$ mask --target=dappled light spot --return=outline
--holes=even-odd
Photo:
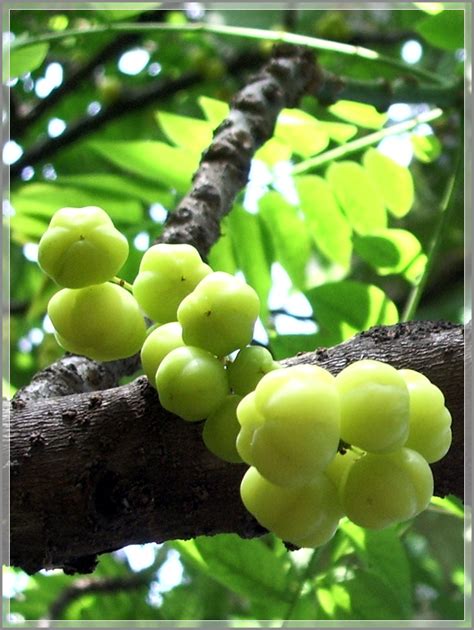
[[[132,75],[137,75],[145,68],[149,61],[150,55],[144,48],[136,48],[126,52],[119,58],[118,67],[123,74]]]

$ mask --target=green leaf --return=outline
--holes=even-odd
[[[341,342],[357,333],[376,325],[390,325],[398,322],[398,313],[395,305],[380,288],[372,285],[350,280],[324,284],[304,292],[312,307],[315,319],[323,331],[329,331],[334,339],[333,343]]]
[[[109,214],[113,221],[119,224],[133,224],[139,222],[142,218],[142,207],[140,202],[132,199],[125,199],[119,196],[113,196],[108,192],[100,193],[92,189],[88,190],[59,185],[55,183],[38,183],[26,184],[11,193],[11,202],[18,215],[27,215],[35,217],[44,217],[48,219],[59,209],[65,207],[74,207],[97,206],[102,208]]]
[[[393,596],[393,591],[376,572],[357,570],[353,578],[343,583],[343,587],[348,595],[350,602],[350,618],[362,620],[400,620],[409,618]]]
[[[157,112],[156,117],[163,131],[171,142],[179,147],[186,147],[194,151],[201,152],[211,144],[213,127],[209,122],[166,112]]]
[[[427,42],[436,47],[450,51],[464,48],[464,10],[447,9],[437,14],[427,17],[416,23],[415,29]]]
[[[354,230],[360,233],[370,233],[374,230],[387,227],[387,217],[382,196],[372,179],[364,168],[356,162],[347,160],[333,163],[329,166],[325,177],[332,187],[337,199]]]
[[[337,202],[332,189],[324,178],[313,175],[295,177],[295,184],[299,197],[300,205],[310,234],[320,252],[331,261],[340,265],[345,269],[349,268],[352,249],[352,243],[351,239],[352,229]]]
[[[89,174],[69,175],[59,175],[54,183],[58,186],[69,186],[80,189],[83,188],[90,191],[102,193],[122,198],[127,197],[139,199],[148,204],[160,203],[166,207],[170,207],[174,202],[174,196],[167,190],[158,185],[145,181],[138,182],[134,179],[108,173],[87,173]]]
[[[414,285],[418,284],[423,273],[424,273],[428,259],[424,253],[420,253],[413,261],[405,270],[403,275],[407,281]],[[438,311],[440,307],[438,302]],[[446,319],[451,319],[451,317],[447,317]]]
[[[351,139],[357,132],[357,126],[351,124],[325,121],[320,121],[320,125],[323,127],[330,137],[331,139],[340,144],[343,144]]]
[[[176,189],[180,194],[185,194],[191,185],[191,179],[199,164],[200,156],[199,151],[193,151],[188,148],[172,147],[165,143],[154,141],[140,141],[92,141],[88,146],[114,165],[125,171],[146,179],[159,182],[164,185]]]
[[[12,238],[21,245],[29,241],[38,242],[41,237],[46,230],[47,229],[48,221],[19,214],[16,214],[10,218],[10,227],[12,231]]]
[[[435,506],[447,514],[454,516],[461,519],[464,519],[464,513],[465,515],[464,507],[462,503],[458,498],[453,495],[449,495],[443,498],[433,496],[431,500],[431,505]]]
[[[295,334],[293,335],[275,335],[270,337],[270,345],[274,359],[278,361],[295,355],[300,352],[309,352],[315,350],[317,347],[317,336],[314,334]]]
[[[310,254],[310,242],[305,225],[298,213],[298,209],[285,200],[281,193],[271,190],[259,199],[259,213],[266,225],[271,236],[277,259],[287,272],[296,288],[305,288],[306,267]]]
[[[237,270],[237,266],[233,249],[232,239],[229,233],[229,230],[227,216],[221,223],[221,235],[217,242],[212,247],[209,253],[207,262],[214,271],[222,271],[234,275]]]
[[[373,180],[384,200],[385,206],[395,217],[400,218],[404,216],[409,212],[413,205],[414,199],[414,188],[413,179],[410,170],[396,162],[376,149],[371,148],[364,153],[362,162],[365,168]]]
[[[289,160],[291,156],[291,148],[286,144],[276,138],[271,138],[256,152],[254,158],[263,162],[271,167],[280,162]]]
[[[413,148],[415,157],[420,161],[424,163],[429,163],[435,161],[441,153],[441,144],[436,135],[421,135],[411,134],[411,141]]]
[[[412,587],[409,563],[405,548],[400,540],[397,527],[393,526],[382,530],[369,530],[361,528],[348,520],[342,522],[341,529],[351,540],[355,547],[357,553],[364,563],[366,569],[379,576],[392,591],[391,598],[397,601],[398,606],[404,613],[404,619],[411,616],[413,603],[412,598]]]
[[[329,145],[329,136],[324,126],[312,116],[298,109],[283,109],[278,116],[274,134],[275,138],[280,140],[291,148],[292,152],[306,158],[316,154],[324,150]]]
[[[198,99],[198,103],[204,113],[204,114],[215,130],[215,128],[228,116],[229,110],[229,105],[225,102],[205,96],[200,96]]]
[[[49,43],[37,43],[17,49],[12,47],[10,51],[10,72],[8,76],[8,66],[4,61],[3,81],[21,76],[36,69],[42,64],[45,59],[49,49]]]
[[[288,606],[290,599],[290,591],[288,587],[288,581],[290,565],[286,557],[277,555],[260,539],[249,539],[245,540],[236,535],[227,534],[210,537],[199,537],[195,539],[196,546],[205,562],[208,574],[216,580],[239,595],[247,597],[254,603],[259,602],[261,614],[264,607],[274,617],[278,617]]]
[[[236,205],[228,216],[228,223],[233,244],[234,254],[238,266],[242,271],[246,280],[256,291],[260,299],[260,312],[263,322],[266,322],[268,315],[268,308],[267,301],[271,286],[270,266],[266,255],[263,238],[258,216],[249,213],[241,207]]]
[[[367,104],[353,101],[341,100],[327,108],[329,112],[337,117],[361,127],[372,129],[380,129],[388,121],[388,114],[379,113],[374,106]]]
[[[417,238],[410,232],[402,229],[386,229],[374,231],[372,234],[362,236],[354,235],[354,248],[357,254],[376,269],[378,274],[382,275],[395,274],[400,274],[405,275],[405,272],[410,270],[411,266],[418,257],[421,252],[421,245]]]

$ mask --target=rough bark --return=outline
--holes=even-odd
[[[10,527],[11,538],[10,563],[32,573],[42,568],[62,567],[67,573],[92,571],[99,555],[130,544],[232,532],[244,537],[258,536],[264,531],[245,510],[239,498],[239,483],[247,466],[226,463],[213,456],[204,446],[201,439],[202,423],[188,423],[161,409],[156,391],[141,377],[128,385],[97,392],[87,392],[42,400],[18,400],[12,403],[10,419],[10,480],[11,488]],[[420,370],[442,389],[453,418],[453,444],[447,456],[433,467],[436,495],[452,493],[463,499],[463,443],[464,339],[462,326],[437,322],[412,322],[393,326],[373,329],[335,347],[299,355],[285,361],[285,365],[316,363],[336,373],[350,362],[364,358],[381,359],[396,366]]]
[[[230,210],[236,196],[247,183],[252,157],[259,147],[272,136],[278,115],[283,108],[296,106],[305,93],[317,95],[322,78],[322,74],[310,51],[299,47],[280,45],[275,48],[273,57],[265,67],[232,99],[229,115],[215,131],[212,143],[204,153],[189,193],[170,216],[158,242],[167,243],[188,243],[197,248],[202,257],[206,257],[210,248],[220,236],[220,221]]]

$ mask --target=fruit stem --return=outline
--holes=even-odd
[[[132,285],[124,280],[116,276],[110,280],[110,281],[118,285],[132,293],[133,289]]]
[[[448,222],[452,215],[455,207],[458,189],[463,184],[464,166],[463,142],[461,148],[456,157],[456,162],[453,174],[449,177],[439,210],[438,219],[429,249],[427,261],[423,273],[409,295],[408,299],[401,317],[401,321],[410,321],[415,317],[420,301],[434,262],[437,257],[443,237],[445,237],[447,229]]]

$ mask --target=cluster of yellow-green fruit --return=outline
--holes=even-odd
[[[196,249],[188,245],[154,245],[145,252],[130,293],[114,278],[128,256],[128,242],[100,207],[64,208],[55,214],[39,245],[39,266],[63,288],[53,296],[47,308],[59,344],[69,351],[103,361],[125,358],[141,351],[142,367],[165,409],[188,421],[204,421],[203,440],[211,452],[228,462],[245,462],[250,466],[241,483],[242,503],[261,525],[298,547],[317,547],[332,538],[343,515],[362,527],[379,528],[414,517],[428,506],[433,493],[433,478],[429,464],[444,457],[451,443],[451,417],[441,391],[419,372],[397,369],[380,361],[362,360],[348,366],[335,376],[319,366],[304,365],[282,368],[265,348],[250,345],[260,306],[256,292],[241,279],[223,272],[215,272],[203,262]],[[147,331],[144,314],[157,323]]]

